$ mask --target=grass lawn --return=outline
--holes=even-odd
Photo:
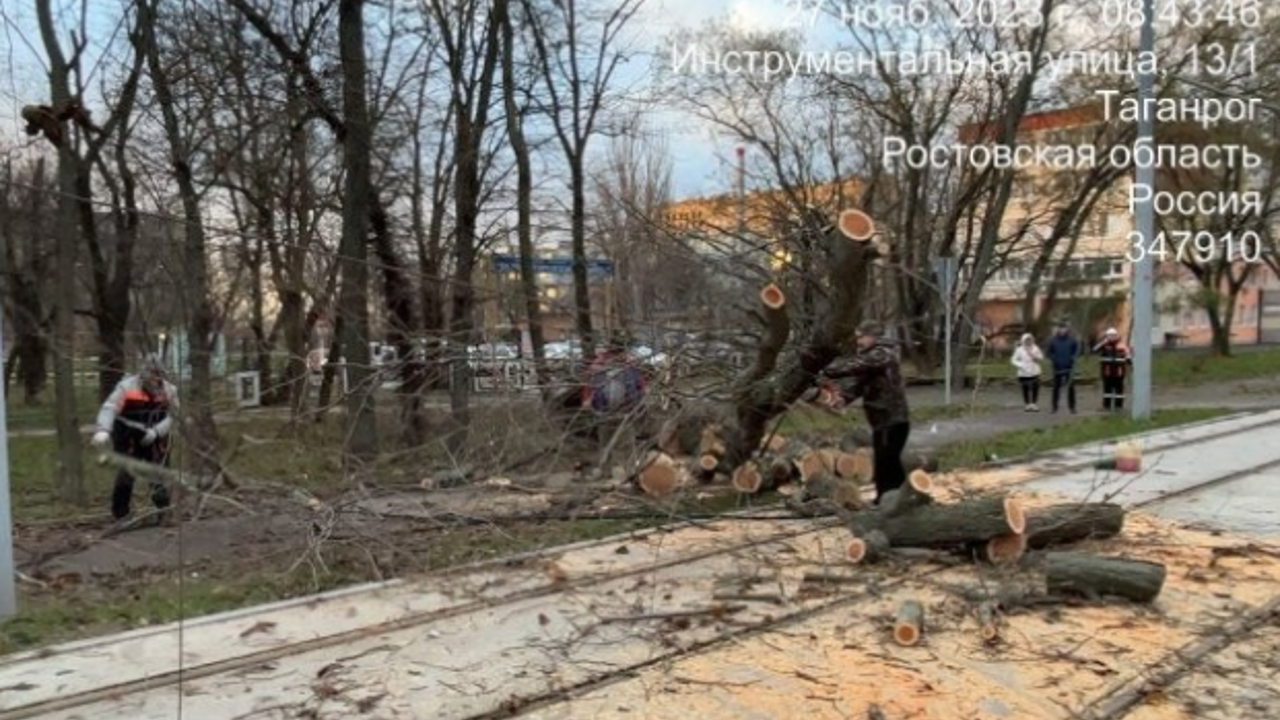
[[[1013,431],[988,438],[954,443],[943,448],[939,454],[941,470],[975,467],[995,456],[1001,459],[1014,458],[1079,445],[1110,440],[1120,437],[1182,424],[1204,421],[1230,414],[1231,410],[1211,408],[1177,408],[1154,411],[1150,420],[1137,422],[1124,415],[1104,415],[1084,418],[1071,423],[1053,427]]]
[[[49,429],[54,429],[54,416],[55,396],[51,385],[41,397],[41,403],[34,405],[27,405],[22,400],[21,387],[15,384],[10,386],[10,394],[6,396],[7,426],[9,431]],[[77,422],[81,426],[93,423],[100,407],[96,386],[77,385],[76,390]]]

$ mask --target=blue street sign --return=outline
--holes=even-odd
[[[571,275],[573,270],[573,258],[534,258],[533,267],[535,272],[562,275]],[[493,254],[492,258],[495,271],[500,273],[515,272],[520,272],[520,256],[512,255]],[[615,270],[615,265],[612,261],[604,260],[588,259],[587,264],[588,275],[595,277],[613,277]]]

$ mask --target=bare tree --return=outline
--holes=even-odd
[[[533,177],[530,145],[524,130],[531,102],[529,89],[519,81],[516,71],[516,50],[514,13],[509,13],[502,27],[502,67],[503,99],[507,128],[517,169],[516,207],[517,213],[517,236],[521,268],[521,290],[523,295],[525,312],[536,368],[541,369],[544,365],[545,355],[542,317],[536,273],[532,220]]]
[[[0,196],[0,242],[3,246],[0,256],[0,275],[3,279],[6,324],[13,336],[13,345],[4,369],[6,394],[12,377],[17,371],[23,390],[23,402],[28,405],[37,404],[47,384],[49,337],[52,319],[46,307],[46,299],[51,293],[48,270],[54,259],[54,250],[46,240],[48,234],[43,228],[54,216],[49,202],[57,198],[48,180],[45,161],[42,156],[31,167],[15,168],[12,157],[4,165],[3,192]]]
[[[591,0],[568,0],[546,3],[524,0],[523,4],[545,89],[546,101],[541,110],[550,120],[568,166],[571,199],[570,208],[576,324],[584,354],[592,355],[595,341],[592,323],[586,248],[587,215],[586,204],[588,186],[587,153],[592,138],[600,132],[603,116],[616,101],[618,90],[614,85],[616,72],[629,55],[622,34],[643,4],[643,0],[617,0],[611,3],[596,3]]]
[[[140,0],[137,6],[143,46],[145,50],[150,80],[161,115],[172,170],[182,208],[184,242],[181,257],[182,298],[187,327],[191,376],[184,404],[184,429],[195,467],[211,473],[219,469],[217,430],[212,411],[212,356],[215,328],[208,267],[208,246],[201,209],[201,191],[197,185],[193,167],[196,161],[191,139],[181,117],[172,76],[174,68],[165,64],[158,36],[160,0]]]
[[[669,149],[663,137],[652,138],[638,121],[629,132],[612,140],[608,154],[593,176],[597,206],[594,228],[599,250],[616,264],[617,283],[620,287],[618,307],[622,327],[657,327],[658,323],[696,303],[693,293],[706,282],[705,269],[688,245],[670,239],[664,229],[666,210],[670,203],[672,162]]]
[[[427,0],[426,11],[442,32],[441,49],[449,85],[450,111],[453,126],[454,210],[454,267],[449,326],[449,364],[451,380],[451,409],[456,428],[451,445],[458,449],[465,440],[464,430],[470,426],[471,379],[466,348],[473,338],[476,293],[473,283],[476,266],[484,176],[487,165],[481,157],[498,74],[501,30],[509,12],[509,0],[491,2]]]
[[[369,203],[373,197],[371,172],[372,130],[366,94],[366,62],[364,42],[364,0],[339,0],[339,31],[343,86],[343,151],[345,182],[343,194],[342,237],[339,249],[342,282],[338,305],[343,324],[341,343],[346,349],[348,361],[354,365],[352,376],[353,388],[347,399],[347,456],[367,460],[376,456],[378,442],[373,402],[373,389],[369,374],[369,327],[367,245],[369,230]]]
[[[65,501],[83,505],[88,499],[83,480],[82,455],[74,379],[74,299],[76,295],[75,261],[80,229],[77,202],[77,158],[74,152],[67,122],[56,112],[53,136],[45,135],[57,148],[58,208],[56,227],[56,290],[58,299],[54,311],[54,359],[57,437],[59,445],[60,492]],[[80,106],[80,100],[72,95],[70,83],[71,65],[60,44],[49,0],[37,0],[36,9],[43,42],[49,61],[49,76],[51,91],[51,109],[67,109]],[[78,56],[83,48],[84,38],[76,43],[74,55]]]

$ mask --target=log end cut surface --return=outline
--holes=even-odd
[[[893,630],[894,641],[903,646],[913,646],[919,643],[923,635],[924,613],[923,605],[919,601],[913,600],[907,600],[902,603],[897,612]]]

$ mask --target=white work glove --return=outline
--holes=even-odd
[[[99,430],[94,435],[91,441],[94,446],[98,448],[106,448],[110,443],[110,434],[106,431]]]
[[[141,440],[141,445],[144,447],[150,447],[158,439],[158,434],[155,429],[148,429],[144,434]]]

